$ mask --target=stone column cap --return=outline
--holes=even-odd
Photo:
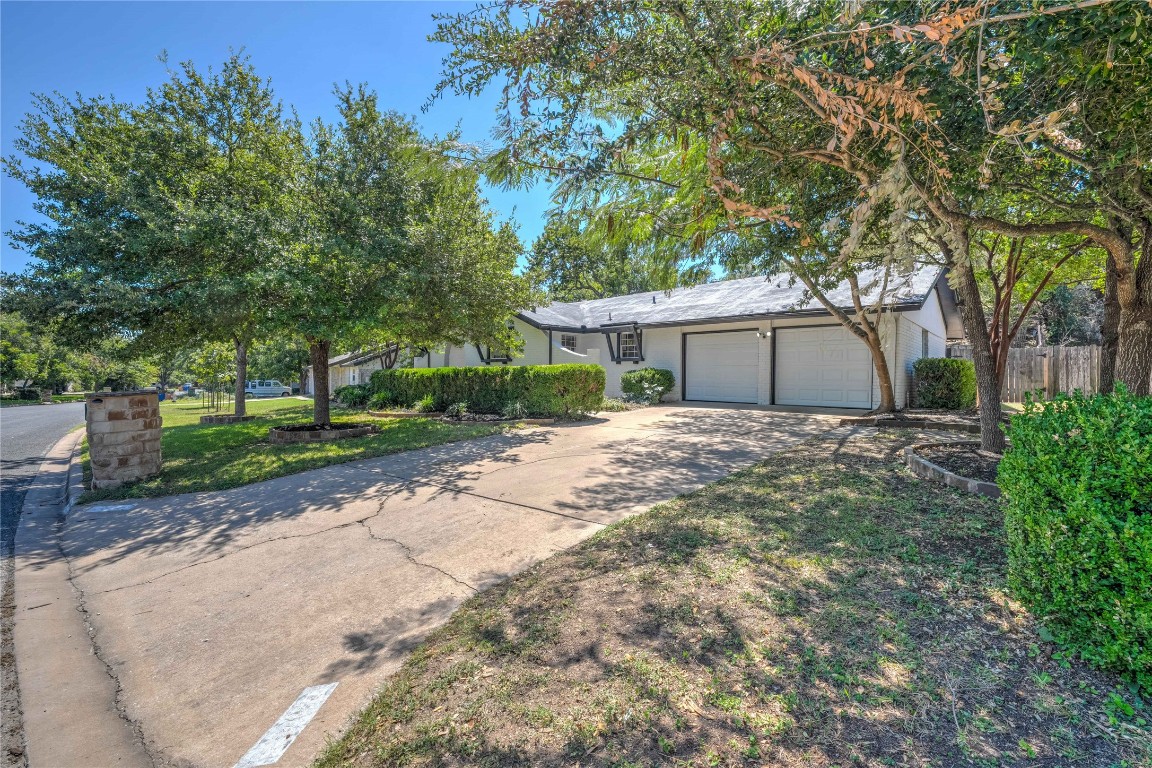
[[[147,395],[158,395],[157,389],[143,389],[141,390],[118,391],[110,392],[96,392],[86,393],[86,400],[97,399],[107,397],[142,396]]]

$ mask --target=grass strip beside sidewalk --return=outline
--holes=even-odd
[[[80,499],[82,503],[99,500],[149,497],[227,489],[334,464],[495,434],[507,427],[480,423],[448,423],[431,419],[375,419],[363,413],[343,411],[333,406],[333,422],[374,422],[381,432],[370,436],[330,442],[272,445],[266,439],[271,426],[311,423],[312,402],[288,398],[248,401],[247,412],[257,417],[250,422],[216,425],[199,425],[199,417],[207,413],[198,402],[161,403],[163,468],[158,477],[116,489],[89,491]],[[86,481],[90,478],[87,443],[82,452]]]
[[[342,738],[331,744],[317,766],[806,766],[1141,766],[1152,757],[1148,711],[1118,677],[1089,670],[1041,640],[1034,620],[1006,595],[1002,517],[997,502],[917,480],[901,465],[901,450],[911,437],[900,432],[840,441],[817,440],[619,524],[472,599],[417,649]]]

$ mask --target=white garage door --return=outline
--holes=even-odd
[[[759,357],[760,344],[755,330],[729,332],[685,334],[685,399],[700,401],[758,403]]]
[[[775,375],[775,404],[849,408],[871,408],[872,366],[870,352],[865,344],[842,326],[819,327],[776,330]]]

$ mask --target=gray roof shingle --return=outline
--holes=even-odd
[[[544,328],[594,330],[622,325],[652,326],[686,324],[798,313],[826,313],[824,307],[810,295],[804,285],[787,273],[723,281],[669,291],[656,291],[578,302],[559,302],[520,313],[520,317],[535,326]],[[897,308],[919,308],[941,276],[939,268],[930,267],[890,278],[884,305]],[[872,302],[879,291],[880,270],[861,272],[859,280],[866,306]],[[837,306],[851,310],[852,304],[849,284],[845,281],[826,294]]]

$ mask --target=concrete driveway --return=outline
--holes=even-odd
[[[80,591],[98,654],[118,684],[119,709],[145,744],[144,764],[193,766],[306,765],[402,662],[406,653],[472,595],[633,513],[709,482],[836,426],[836,417],[732,409],[666,406],[616,414],[579,424],[540,428],[317,470],[225,492],[76,507],[61,535],[75,587]]]

